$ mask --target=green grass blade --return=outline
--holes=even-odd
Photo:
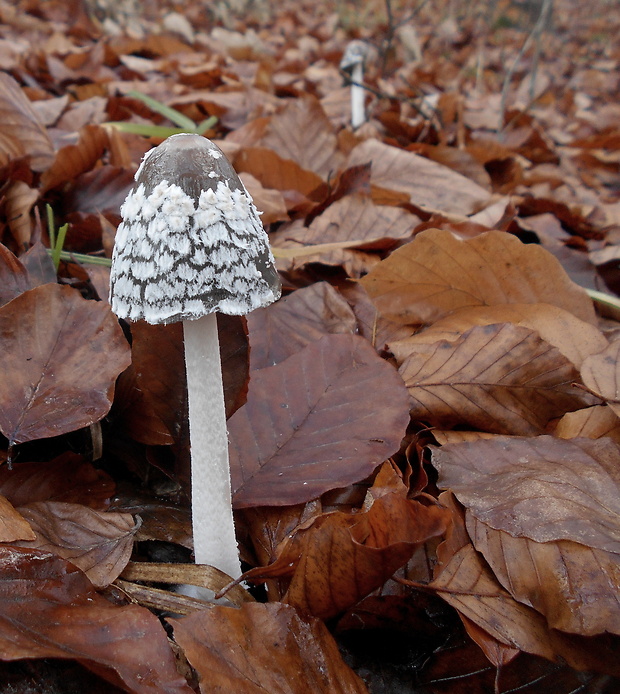
[[[146,95],[136,91],[131,91],[126,95],[140,100],[152,110],[167,118],[178,126],[185,129],[186,132],[196,132],[196,123],[175,109],[164,104]]]
[[[185,128],[177,128],[170,126],[159,126],[146,124],[119,122],[107,122],[103,125],[115,127],[118,131],[141,135],[147,137],[154,137],[164,139],[172,135],[189,132]]]

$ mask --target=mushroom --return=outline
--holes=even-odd
[[[363,86],[363,76],[364,64],[369,52],[369,46],[361,40],[352,40],[347,46],[340,63],[340,69],[344,72],[350,75],[351,89],[351,124],[353,129],[356,129],[366,121],[364,100],[365,96],[365,90]]]
[[[216,145],[202,136],[182,133],[172,136],[146,154],[135,176],[136,185],[129,193],[121,208],[122,221],[116,233],[110,281],[110,300],[112,309],[118,317],[134,321],[143,319],[152,325],[183,321],[188,396],[191,460],[192,516],[195,562],[211,564],[236,579],[241,573],[232,510],[227,434],[216,317],[215,311],[239,316],[279,299],[281,288],[267,236],[251,198],[230,163]]]

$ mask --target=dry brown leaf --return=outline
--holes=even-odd
[[[81,428],[101,419],[109,411],[116,377],[130,363],[130,351],[117,320],[107,305],[83,299],[78,291],[66,286],[47,284],[24,293],[0,309],[0,350],[3,355],[5,371],[0,383],[0,428],[11,444],[58,435]]]
[[[4,543],[8,543],[16,541],[30,541],[35,540],[36,536],[32,528],[28,522],[14,507],[4,496],[0,496],[0,542]]]
[[[608,437],[620,444],[620,419],[608,405],[599,405],[572,412],[567,413],[558,420],[553,434],[560,438],[569,439],[579,437],[584,437],[596,439],[603,437]]]
[[[9,223],[9,227],[14,238],[20,248],[24,248],[28,246],[31,240],[32,222],[30,215],[31,211],[39,196],[39,192],[32,188],[22,181],[14,181],[4,193],[7,219]]]
[[[459,309],[433,323],[430,327],[415,334],[411,338],[389,344],[389,348],[400,364],[408,355],[409,346],[416,344],[431,344],[440,340],[454,341],[475,325],[481,326],[496,323],[513,323],[537,332],[544,341],[556,348],[579,369],[584,359],[605,349],[608,343],[601,331],[596,327],[579,319],[564,309],[542,303],[540,304],[506,304],[502,305],[469,307]]]
[[[337,138],[330,122],[317,99],[310,95],[305,95],[289,102],[277,115],[273,116],[260,142],[260,146],[272,149],[283,159],[292,160],[304,169],[314,172],[323,178],[336,172],[340,165],[337,149]]]
[[[43,171],[51,165],[54,154],[54,149],[50,139],[35,110],[23,93],[17,82],[8,73],[0,72],[0,121],[2,125],[2,134],[0,138],[0,164],[4,165],[13,159],[26,155],[30,156],[30,164],[33,170],[38,172]]]
[[[561,657],[573,667],[580,670],[595,670],[614,674],[620,672],[614,653],[618,645],[617,638],[606,635],[588,638],[563,633],[549,628],[544,617],[535,610],[517,601],[500,585],[480,553],[476,552],[467,535],[461,513],[451,496],[443,493],[439,500],[452,510],[453,525],[448,531],[446,539],[438,548],[437,555],[440,563],[436,570],[436,577],[428,587],[437,590],[443,599],[458,610],[459,614],[470,620],[501,645],[535,654],[553,660]]]
[[[239,694],[309,694],[368,694],[362,681],[343,661],[335,641],[323,623],[311,617],[302,616],[290,606],[276,603],[264,604],[244,604],[240,609],[218,606],[181,619],[168,619],[174,629],[174,637],[201,678],[200,691],[205,694],[217,691]]]
[[[399,370],[411,396],[411,413],[413,418],[441,427],[462,425],[488,432],[524,435],[542,433],[550,420],[568,411],[582,408],[586,402],[585,395],[571,386],[578,378],[578,373],[568,360],[531,330],[506,323],[472,328],[453,342],[441,341],[428,345],[414,345]]]
[[[302,247],[306,250],[311,250],[311,245],[355,240],[362,250],[391,248],[397,241],[410,238],[419,219],[408,211],[395,207],[375,205],[368,196],[358,193],[345,196],[334,202],[307,227],[302,222],[285,225],[272,235],[271,240],[274,248],[293,248]],[[362,264],[354,272],[349,266],[351,254],[360,252],[343,250],[304,256],[303,263],[319,262],[328,265],[343,265],[351,277],[358,277],[367,272],[370,266]],[[278,263],[282,270],[287,270],[301,262]],[[376,264],[377,258],[371,259],[371,265]]]
[[[336,616],[385,583],[394,573],[410,559],[416,546],[443,533],[447,527],[449,515],[442,507],[424,505],[415,500],[410,500],[400,490],[382,496],[374,501],[367,512],[352,516],[339,512],[327,515],[315,523],[303,539],[303,546],[284,600],[302,610],[325,619]]]
[[[109,506],[110,498],[114,492],[115,485],[111,477],[105,472],[96,468],[80,456],[73,453],[67,452],[50,461],[42,462],[14,462],[10,469],[6,466],[0,467],[0,492],[15,506],[22,506],[29,503],[41,501],[59,501],[82,504],[98,510],[104,510]]]
[[[41,179],[42,192],[47,191],[75,178],[81,174],[91,170],[102,155],[109,143],[106,128],[96,125],[85,125],[80,131],[78,144],[65,146],[58,151],[52,164],[45,172]]]
[[[476,211],[490,199],[490,193],[486,190],[448,167],[402,149],[385,144],[377,140],[371,139],[363,142],[352,151],[347,162],[348,167],[372,162],[371,175],[371,183],[378,187],[407,194],[411,203],[421,208],[459,214],[464,216]]]
[[[252,174],[265,188],[282,191],[293,190],[297,191],[304,196],[309,197],[326,187],[322,179],[318,174],[305,169],[296,162],[278,155],[274,150],[263,147],[245,147],[234,158],[235,169],[240,173]]]
[[[521,537],[513,537],[507,533],[496,530],[478,520],[470,513],[466,511],[466,526],[475,548],[483,555],[499,582],[516,600],[533,608],[544,615],[551,628],[587,636],[605,633],[620,634],[620,555],[591,548],[578,543],[564,540],[540,543]]]
[[[433,452],[433,463],[439,470],[439,486],[452,490],[459,500],[479,520],[498,530],[502,530],[516,537],[527,537],[538,542],[568,540],[609,552],[620,553],[620,469],[617,464],[620,447],[608,438],[594,440],[583,438],[566,440],[548,436],[527,438],[502,436],[486,440],[447,445]]]
[[[281,192],[277,190],[263,187],[260,181],[248,173],[241,173],[240,178],[258,210],[260,215],[261,222],[266,226],[277,222],[288,221],[289,219],[284,198]]]
[[[283,600],[306,612],[322,618],[329,618],[343,612],[380,586],[411,558],[417,546],[445,532],[450,513],[440,505],[428,505],[407,498],[408,490],[400,475],[391,464],[386,463],[382,467],[367,495],[364,510],[354,514],[339,511],[317,515],[313,514],[302,524],[292,531],[278,549],[278,559],[268,566],[256,568],[246,573],[248,580],[254,581],[275,578],[290,581]]]
[[[358,282],[349,282],[339,288],[352,307],[358,322],[359,332],[365,338],[380,352],[385,349],[386,344],[403,339],[411,335],[413,328],[387,319],[380,315],[363,286]]]
[[[248,317],[251,348],[250,353],[251,369],[254,370],[277,364],[309,344],[328,334],[347,333],[353,334],[356,330],[355,316],[347,303],[335,289],[325,282],[318,282],[308,287],[299,289],[268,307],[253,311]]]
[[[69,562],[51,553],[4,545],[0,550],[0,646],[3,660],[20,660],[26,658],[49,658],[76,659],[113,684],[135,694],[192,694],[192,690],[176,669],[174,658],[165,633],[156,616],[138,605],[116,606],[100,595],[81,571]]]
[[[0,307],[31,288],[28,273],[22,262],[2,244],[0,244]]]
[[[604,399],[615,413],[620,416],[620,341],[614,341],[604,350],[598,354],[593,355],[584,361],[581,370],[581,376],[585,385]]]
[[[70,561],[81,569],[95,586],[106,587],[117,578],[129,560],[133,549],[134,537],[137,526],[131,514],[126,513],[100,512],[82,505],[51,501],[30,503],[18,509],[30,524],[37,536],[29,543],[19,542],[19,546],[49,551]]]
[[[415,324],[432,322],[457,309],[470,306],[493,306],[499,304],[531,304],[546,303],[563,308],[587,323],[597,324],[592,302],[584,290],[571,281],[557,260],[540,246],[522,244],[517,238],[505,232],[490,231],[467,240],[459,240],[450,231],[430,229],[418,234],[412,242],[395,251],[366,277],[361,282],[383,315],[401,322]]]
[[[230,461],[234,504],[236,508],[265,505],[285,506],[306,502],[332,489],[346,486],[366,477],[386,459],[397,451],[409,421],[407,393],[400,377],[392,366],[380,358],[366,341],[355,335],[327,335],[279,364],[253,372],[247,402],[229,421]],[[369,392],[373,396],[370,405],[367,400]]]

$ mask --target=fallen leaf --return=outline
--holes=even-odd
[[[68,658],[77,660],[112,683],[136,694],[173,693],[191,694],[192,690],[177,672],[173,655],[165,633],[157,618],[147,610],[136,605],[115,606],[98,594],[81,571],[66,560],[46,552],[0,545],[0,648],[3,660],[16,660],[26,658]]]
[[[72,180],[76,177],[91,170],[102,155],[108,143],[108,137],[105,128],[97,125],[85,125],[80,131],[78,144],[64,146],[57,152],[53,162],[43,175],[41,179],[42,192],[58,187],[64,183]]]
[[[310,251],[312,246],[331,242],[356,241],[358,246],[366,250],[392,247],[397,242],[410,237],[419,219],[408,211],[395,207],[375,205],[369,197],[357,192],[343,197],[333,203],[307,227],[302,222],[285,225],[271,236],[273,248],[292,248],[301,247]],[[348,265],[352,251],[345,250],[322,253],[317,250],[316,254],[303,257],[303,263],[318,262],[328,265],[343,265],[348,271],[349,276],[358,277],[365,273],[368,269],[363,263],[353,271]],[[278,264],[284,270],[289,269],[297,263]]]
[[[1,72],[0,77],[0,119],[3,125],[2,132],[0,136],[0,165],[4,165],[11,160],[24,155],[29,155],[32,169],[38,172],[43,171],[49,167],[53,160],[54,150],[52,143],[33,106],[25,96],[18,83],[6,72]]]
[[[572,383],[579,380],[579,375],[571,363],[533,331],[507,323],[472,328],[453,342],[442,340],[429,345],[414,344],[399,370],[410,394],[412,418],[441,427],[463,425],[488,432],[523,435],[543,433],[546,423],[568,411],[582,408],[586,402],[585,395],[572,387]]]
[[[130,351],[117,320],[107,305],[83,299],[75,289],[48,283],[24,293],[0,309],[0,349],[3,354],[5,374],[0,384],[0,429],[11,444],[58,435],[81,428],[101,419],[109,410],[116,377],[130,363]]]
[[[438,505],[426,505],[414,499],[407,499],[408,488],[393,466],[386,463],[380,470],[367,495],[364,510],[354,513],[340,511],[313,515],[291,531],[278,548],[276,560],[268,566],[252,569],[244,575],[250,581],[278,578],[288,585],[283,600],[303,611],[325,619],[333,617],[356,604],[392,576],[396,570],[408,562],[418,545],[445,532],[450,515],[446,509]]]
[[[8,543],[16,541],[30,541],[35,539],[36,535],[27,520],[14,507],[4,496],[0,496],[0,542],[4,543]]]
[[[316,521],[304,537],[299,560],[295,563],[292,579],[283,600],[299,609],[324,619],[336,616],[382,585],[411,558],[416,546],[443,533],[447,526],[449,516],[443,507],[424,505],[418,501],[409,499],[401,492],[394,492],[377,498],[367,512],[352,516],[341,512],[329,514]],[[284,554],[283,563],[288,555]]]
[[[31,288],[27,270],[19,259],[8,249],[4,245],[0,244],[0,307]]]
[[[273,189],[281,191],[294,190],[307,197],[311,197],[326,187],[320,175],[305,169],[293,160],[278,155],[274,150],[263,147],[245,147],[234,158],[235,167],[238,172],[250,174],[257,179],[266,189]]]
[[[400,342],[391,342],[388,347],[400,363],[406,358],[409,347],[413,344],[431,344],[440,340],[454,341],[475,325],[489,325],[495,323],[513,323],[537,332],[543,340],[559,350],[576,368],[580,368],[584,359],[605,349],[608,343],[602,332],[596,327],[579,319],[564,309],[542,303],[538,304],[502,304],[461,308],[434,322],[431,326]]]
[[[356,329],[356,320],[351,308],[338,292],[326,282],[318,282],[310,286],[297,290],[270,306],[253,311],[248,317],[251,347],[250,355],[252,371],[277,364],[327,334],[354,333]]]
[[[620,420],[613,410],[608,405],[599,405],[567,413],[560,418],[555,426],[554,435],[560,438],[569,439],[579,437],[584,437],[596,439],[607,436],[620,445]]]
[[[507,533],[494,529],[478,520],[466,511],[466,525],[474,546],[485,558],[497,579],[514,598],[543,614],[551,628],[586,636],[606,633],[620,634],[620,599],[618,593],[620,582],[620,555],[565,540],[539,543],[523,537],[513,537]]]
[[[132,365],[119,377],[118,390],[124,393],[122,400],[123,406],[115,404],[115,412],[119,423],[131,438],[149,445],[172,445],[180,435],[182,417],[187,408],[184,387],[184,374],[183,333],[181,324],[161,325],[149,325],[144,320],[132,323]]]
[[[283,159],[290,159],[306,170],[314,172],[323,178],[336,171],[338,167],[337,137],[317,98],[308,94],[290,101],[277,115],[273,116],[260,142],[261,146],[271,149]]]
[[[79,504],[49,501],[30,503],[19,508],[20,512],[29,523],[36,535],[29,543],[19,542],[19,546],[50,551],[70,561],[81,569],[95,586],[102,587],[107,586],[118,577],[129,560],[133,547],[134,537],[137,527],[132,515],[127,513],[101,512]]]
[[[115,485],[108,473],[98,469],[78,455],[68,452],[48,462],[14,462],[11,468],[7,466],[0,467],[0,493],[9,499],[14,506],[22,506],[29,503],[41,501],[59,501],[82,504],[98,510],[105,510],[109,505],[109,501],[115,489]]]
[[[347,162],[347,167],[355,166],[372,162],[371,175],[371,183],[375,186],[407,194],[411,203],[423,209],[437,210],[464,215],[477,211],[489,200],[491,193],[448,167],[402,149],[385,144],[370,138],[353,149]]]
[[[620,416],[620,369],[619,365],[620,349],[620,341],[614,341],[605,349],[598,354],[592,355],[584,361],[581,370],[582,381],[586,386],[606,400],[609,406],[616,414]]]
[[[248,173],[241,173],[240,178],[258,210],[262,224],[266,227],[275,223],[289,220],[285,200],[281,192],[274,189],[265,188],[258,179]]]
[[[291,505],[308,501],[331,489],[346,486],[367,476],[383,461],[397,451],[409,421],[407,393],[398,374],[391,365],[380,359],[366,341],[354,335],[328,335],[277,365],[253,373],[247,403],[229,420],[230,460],[234,506],[238,508],[263,505]],[[372,406],[368,406],[366,396],[372,392]]]
[[[461,513],[445,492],[440,499],[452,512],[453,524],[448,531],[446,541],[438,547],[437,554],[440,563],[437,567],[435,579],[426,587],[438,591],[442,598],[489,635],[503,645],[554,660],[560,657],[578,670],[593,670],[615,674],[620,672],[614,653],[618,645],[618,638],[608,635],[585,637],[566,634],[549,628],[544,617],[532,608],[518,602],[500,585],[480,553],[476,552],[467,535]]]
[[[22,181],[14,181],[6,190],[4,193],[6,212],[12,234],[19,247],[27,247],[31,241],[32,229],[31,211],[40,196],[36,189],[32,188]]]
[[[545,303],[565,309],[585,322],[597,325],[592,302],[584,290],[573,283],[554,257],[539,246],[522,244],[517,238],[505,232],[490,231],[467,240],[460,240],[448,231],[431,229],[419,233],[412,242],[395,251],[361,281],[382,314],[391,319],[414,324],[432,322],[457,309],[470,306],[491,306],[499,304],[532,304]]]
[[[200,676],[200,691],[204,694],[219,691],[240,694],[259,694],[266,691],[272,694],[322,694],[366,694],[367,690],[362,681],[343,661],[335,641],[323,623],[311,617],[299,615],[291,606],[276,603],[264,604],[244,604],[240,609],[219,606],[179,619],[167,619],[173,626],[175,639],[184,650],[187,658]]]
[[[565,440],[549,436],[530,437],[496,437],[492,439],[448,445],[433,451],[433,465],[439,469],[439,486],[452,490],[459,500],[479,520],[498,530],[502,530],[516,537],[527,537],[538,542],[568,540],[609,552],[620,553],[620,496],[618,492],[620,473],[617,463],[620,447],[608,438],[594,440],[583,438]]]

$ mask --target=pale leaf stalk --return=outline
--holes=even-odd
[[[196,563],[213,565],[236,579],[241,575],[239,555],[235,534],[231,500],[231,489],[226,420],[216,314],[210,313],[196,320],[183,320],[188,396],[192,466],[191,490],[192,494],[192,522]]]

